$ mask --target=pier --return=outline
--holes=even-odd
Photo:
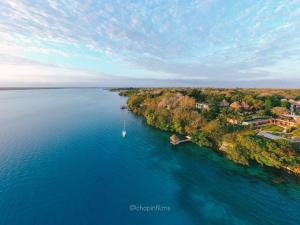
[[[175,146],[180,144],[182,143],[189,142],[191,141],[191,137],[189,136],[185,136],[185,139],[180,140],[177,136],[178,135],[173,134],[170,138],[170,143]]]

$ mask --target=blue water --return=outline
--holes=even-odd
[[[99,89],[55,89],[51,90],[34,90],[0,91],[0,225],[80,225],[98,224],[105,225],[115,224],[122,225],[167,224],[178,225],[201,224],[284,224],[300,224],[300,185],[291,179],[279,177],[260,168],[244,168],[236,165],[211,150],[203,149],[189,143],[172,149],[168,142],[169,134],[161,132],[146,125],[142,118],[119,109],[120,105],[126,102],[126,98],[120,97],[115,93]],[[125,139],[121,138],[123,118],[126,118],[128,135]],[[153,206],[168,207],[167,210],[152,209],[147,212],[144,208],[128,208],[133,205],[140,207],[149,207]]]

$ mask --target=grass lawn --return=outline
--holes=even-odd
[[[265,126],[261,128],[263,131],[278,132],[283,132],[284,129],[281,127],[274,125],[267,125],[269,126]]]
[[[292,132],[293,136],[299,136],[300,138],[300,129],[297,129]]]

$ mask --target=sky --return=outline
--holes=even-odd
[[[123,0],[0,0],[0,86],[171,86],[207,86],[242,87],[271,87],[300,88],[300,0],[245,0],[241,1],[231,0],[139,0],[133,1]]]

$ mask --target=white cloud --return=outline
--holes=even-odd
[[[294,60],[299,55],[300,41],[300,2],[283,0],[275,3],[271,1],[256,1],[252,2],[236,1],[229,3],[216,0],[209,0],[177,1],[167,0],[126,2],[128,1],[60,0],[34,1],[2,0],[0,4],[0,51],[16,56],[25,53],[49,54],[70,57],[71,52],[65,51],[58,46],[46,47],[35,43],[38,42],[58,43],[64,45],[85,46],[107,56],[130,63],[136,67],[151,72],[156,72],[167,78],[174,75],[174,79],[192,79],[225,80],[229,79],[244,80],[246,74],[253,80],[271,76],[284,78],[287,71],[280,71],[280,68],[287,68],[288,63],[281,67],[283,61]],[[49,73],[66,74],[77,74],[61,68],[58,72],[48,68]],[[44,70],[37,67],[26,68],[34,74],[43,74]],[[299,69],[290,69],[289,77],[297,77]],[[88,75],[81,72],[81,78]],[[12,67],[6,67],[7,70],[13,71]],[[140,76],[147,76],[146,72]]]

